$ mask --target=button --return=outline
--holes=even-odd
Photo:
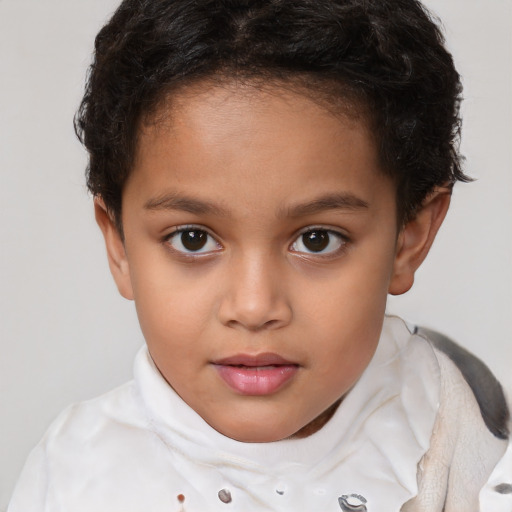
[[[345,512],[367,512],[367,508],[366,506],[367,500],[362,496],[358,494],[352,494],[348,495],[344,495],[338,498],[338,501],[341,509]]]
[[[283,482],[278,482],[276,486],[276,493],[280,495],[284,495],[287,490],[288,490],[288,486]]]
[[[232,497],[230,491],[227,489],[222,489],[218,492],[218,496],[221,502],[226,503],[226,504],[231,502],[232,501]]]

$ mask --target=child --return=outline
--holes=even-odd
[[[47,510],[171,511],[262,510],[475,511],[480,493],[507,446],[507,412],[500,387],[480,362],[438,334],[410,328],[398,318],[384,318],[387,293],[402,294],[412,286],[415,272],[427,254],[447,210],[453,183],[464,179],[457,151],[460,81],[439,32],[421,6],[413,0],[356,0],[244,1],[126,0],[96,39],[96,57],[76,124],[90,155],[88,185],[95,198],[96,218],[105,238],[111,271],[122,296],[134,300],[147,345],[136,357],[134,381],[98,399],[71,407],[58,418],[27,462],[8,511]],[[492,486],[488,494],[503,494],[505,481]]]

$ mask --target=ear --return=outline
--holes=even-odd
[[[125,299],[133,300],[133,291],[131,283],[128,260],[126,254],[124,243],[118,230],[102,199],[97,196],[94,201],[95,217],[98,224],[104,236],[110,270],[120,293]]]
[[[438,187],[425,200],[413,219],[408,222],[402,229],[398,237],[393,272],[388,292],[393,295],[399,295],[408,291],[413,286],[415,273],[427,255],[438,231],[447,213],[451,196],[451,189],[447,187]]]

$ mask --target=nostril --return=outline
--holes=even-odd
[[[243,272],[236,272],[232,275],[228,285],[221,296],[218,312],[218,317],[221,323],[231,328],[241,328],[252,331],[257,331],[280,328],[288,323],[291,318],[291,309],[286,292],[286,288],[268,273],[263,271],[259,267],[255,270],[247,269]]]
[[[252,332],[256,332],[269,329],[270,330],[279,328],[289,323],[282,320],[273,319],[259,323],[254,323],[247,321],[234,320],[230,320],[226,323],[227,327],[234,328],[243,328],[247,330]]]

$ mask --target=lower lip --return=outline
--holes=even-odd
[[[284,386],[298,371],[298,366],[290,364],[291,365],[282,365],[257,367],[222,365],[215,365],[219,375],[229,387],[241,394],[257,396],[268,395],[274,393]]]

